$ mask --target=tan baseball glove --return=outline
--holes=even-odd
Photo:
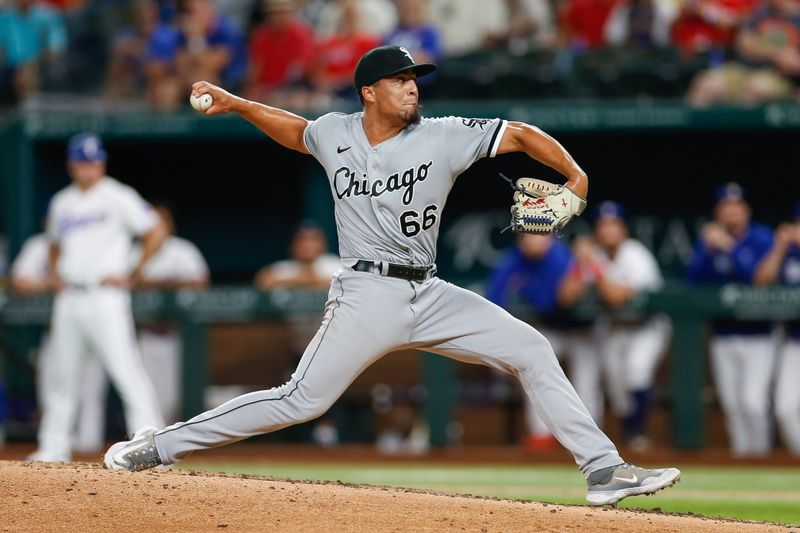
[[[560,231],[572,218],[580,215],[584,210],[587,204],[586,199],[579,196],[565,186],[533,178],[524,177],[516,180],[514,197],[514,204],[511,208],[511,227],[515,232],[545,235],[551,235]]]

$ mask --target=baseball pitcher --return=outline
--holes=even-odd
[[[247,394],[187,421],[159,430],[151,428],[137,432],[133,440],[117,443],[107,451],[104,461],[108,468],[137,470],[174,463],[195,450],[219,446],[315,418],[324,413],[362,371],[385,354],[400,349],[419,348],[465,362],[485,364],[514,375],[562,445],[571,451],[588,481],[587,501],[595,505],[612,504],[630,495],[651,493],[676,483],[681,473],[676,469],[650,470],[623,463],[613,443],[599,430],[562,371],[547,340],[539,332],[479,295],[436,278],[436,243],[446,198],[456,178],[479,158],[520,151],[562,173],[570,183],[540,197],[527,191],[527,184],[517,184],[517,203],[512,210],[512,226],[521,230],[541,231],[548,225],[555,230],[582,211],[589,183],[585,174],[558,142],[534,126],[497,119],[421,118],[416,79],[435,70],[433,64],[416,64],[405,48],[386,45],[364,54],[355,70],[355,85],[364,110],[353,114],[331,113],[311,121],[288,112],[245,100],[203,81],[193,85],[195,96],[210,94],[214,101],[205,114],[238,113],[286,148],[313,155],[325,167],[334,199],[342,268],[332,280],[323,322],[289,381],[276,388]]]

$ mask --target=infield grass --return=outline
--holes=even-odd
[[[547,465],[493,465],[473,466],[424,464],[391,464],[269,463],[205,463],[186,461],[180,468],[281,477],[302,480],[321,480],[425,489],[458,493],[569,504],[584,504],[585,481],[575,467]],[[621,508],[660,509],[664,511],[755,520],[762,520],[795,525],[800,524],[800,468],[712,467],[682,467],[682,480],[678,485],[652,496],[629,498],[620,504]]]

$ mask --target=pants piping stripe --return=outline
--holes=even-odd
[[[332,311],[331,318],[322,334],[320,341],[302,375],[297,381],[293,389],[287,393],[277,398],[269,398],[257,400],[235,407],[225,412],[206,419],[194,422],[186,422],[177,427],[160,431],[155,435],[161,435],[178,430],[191,425],[195,425],[210,421],[229,414],[239,409],[263,402],[278,401],[289,397],[298,389],[313,361],[319,349],[323,342],[326,333],[335,316],[335,312],[338,308],[340,304],[339,299],[343,296],[344,292],[343,283],[340,276],[336,278],[340,282],[341,294],[335,298],[336,305]]]

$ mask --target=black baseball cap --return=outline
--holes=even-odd
[[[373,48],[363,55],[356,66],[354,74],[354,84],[358,95],[362,86],[369,86],[381,79],[398,73],[410,70],[414,71],[418,77],[431,73],[438,68],[433,64],[416,64],[411,55],[405,47],[390,45]]]

